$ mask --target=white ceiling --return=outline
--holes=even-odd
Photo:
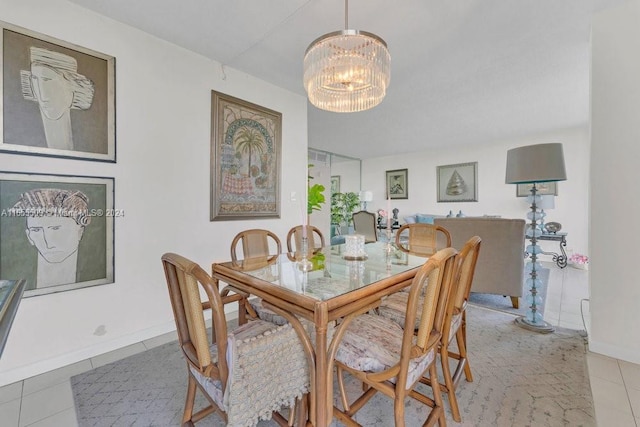
[[[308,105],[309,146],[357,158],[366,158],[419,151],[434,147],[482,143],[587,123],[589,107],[589,46],[591,17],[594,11],[619,3],[624,0],[395,0],[352,0],[349,4],[349,27],[375,33],[387,41],[391,56],[391,83],[383,103],[370,111],[348,114],[329,113]],[[308,44],[322,34],[344,28],[344,1],[334,0],[70,0],[75,3],[235,68],[297,93],[305,94],[302,84],[302,59]]]

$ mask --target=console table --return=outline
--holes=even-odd
[[[554,262],[561,268],[565,268],[567,265],[567,256],[565,250],[567,244],[566,240],[567,232],[558,232],[556,233],[544,233],[536,239],[539,241],[555,241],[559,242],[560,254],[556,252],[546,252],[542,251],[541,253],[547,255],[552,255]]]

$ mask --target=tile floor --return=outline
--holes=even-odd
[[[175,333],[171,333],[139,343],[105,354],[0,388],[0,424],[4,427],[72,427],[77,425],[71,388],[69,378],[77,374],[145,350],[175,339]],[[598,426],[640,427],[640,366],[589,352],[587,360]],[[569,267],[561,270],[550,263],[546,263],[551,269],[544,316],[547,321],[557,326],[580,330],[589,329],[588,280],[588,271],[579,270]],[[584,324],[580,308],[584,311]]]

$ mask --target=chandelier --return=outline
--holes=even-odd
[[[304,59],[304,86],[311,104],[321,109],[334,112],[356,112],[371,109],[380,103],[385,96],[390,80],[390,56],[385,41],[377,35],[363,31],[348,29],[348,0],[345,0],[345,30],[332,32],[321,36],[310,44],[306,51]]]

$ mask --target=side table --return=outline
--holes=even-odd
[[[536,239],[539,241],[555,241],[559,242],[560,254],[555,252],[546,252],[542,251],[541,254],[552,255],[553,260],[558,266],[560,268],[565,268],[567,265],[567,256],[565,250],[567,244],[566,240],[567,232],[558,232],[556,233],[544,233]]]

